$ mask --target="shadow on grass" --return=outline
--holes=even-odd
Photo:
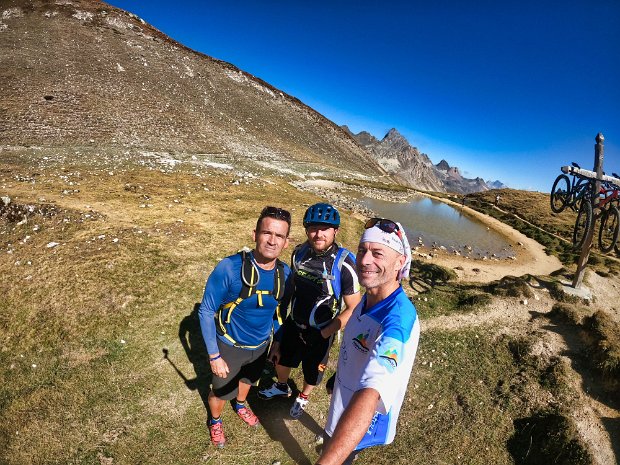
[[[192,312],[180,322],[178,336],[188,359],[192,363],[196,376],[190,380],[174,363],[168,356],[168,351],[164,348],[164,356],[168,361],[189,389],[198,391],[205,408],[208,417],[209,416],[208,397],[210,390],[212,375],[208,361],[208,354],[201,331],[198,314],[200,303],[195,303]],[[261,423],[271,440],[281,443],[286,452],[295,463],[308,465],[312,464],[311,460],[306,456],[304,450],[291,433],[284,419],[290,419],[289,413],[294,397],[287,399],[275,399],[268,401],[262,400],[257,397],[257,388],[253,387],[250,391],[247,400],[250,407],[259,418]],[[323,429],[311,416],[304,412],[302,416],[298,421],[312,433],[317,434],[322,433]],[[299,391],[294,382],[289,380],[294,396]],[[274,380],[269,379],[269,385]]]
[[[207,363],[208,355],[200,327],[198,315],[198,310],[201,303],[196,303],[193,308],[192,312],[180,322],[178,336],[188,359],[193,365],[196,376],[192,379],[187,378],[169,358],[166,350],[164,350],[164,356],[169,362],[190,390],[197,390],[208,414],[209,414],[208,401],[212,376],[209,364]]]
[[[252,389],[248,398],[248,402],[255,413],[260,419],[261,423],[271,440],[279,442],[292,460],[297,464],[312,465],[313,462],[307,457],[304,449],[290,431],[288,424],[298,421],[306,428],[315,435],[322,433],[323,429],[307,412],[303,413],[299,420],[294,420],[289,416],[289,411],[299,390],[293,380],[288,381],[294,394],[289,398],[276,398],[269,400],[263,400],[258,398],[256,394],[257,389]],[[274,379],[269,379],[261,388],[271,385]]]

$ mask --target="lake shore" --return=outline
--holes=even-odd
[[[547,275],[561,268],[562,264],[557,257],[547,255],[542,245],[506,224],[498,220],[452,200],[421,192],[387,195],[376,189],[356,189],[338,182],[323,180],[309,180],[294,184],[299,188],[311,191],[334,202],[338,207],[350,208],[363,220],[370,215],[366,208],[361,206],[355,197],[361,195],[397,202],[406,202],[415,196],[421,195],[440,201],[460,210],[505,237],[514,251],[514,257],[506,259],[490,257],[473,258],[455,254],[445,250],[426,247],[419,247],[412,249],[413,258],[427,261],[454,270],[461,281],[483,283],[494,281],[506,276],[521,276],[526,274],[539,275]],[[411,246],[415,247],[415,241],[410,238]]]
[[[456,202],[424,193],[419,193],[462,210],[506,238],[512,246],[515,253],[514,258],[508,259],[484,258],[476,259],[455,255],[443,250],[421,248],[413,251],[414,258],[422,259],[438,265],[453,269],[462,281],[484,283],[494,281],[506,276],[521,276],[526,274],[539,275],[547,275],[561,268],[562,265],[558,257],[547,255],[542,245],[506,224],[496,219]]]

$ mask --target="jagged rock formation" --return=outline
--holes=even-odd
[[[489,180],[485,182],[486,183],[490,189],[504,189],[508,187],[500,181],[498,180],[493,181]]]
[[[80,147],[172,151],[252,158],[276,166],[292,161],[321,168],[328,167],[375,176],[384,173],[377,163],[339,127],[298,100],[232,65],[194,51],[174,41],[136,16],[97,0],[2,0],[0,11],[0,145],[59,147]]]
[[[346,126],[342,128],[351,134],[359,144],[369,152],[385,170],[406,185],[423,190],[442,192],[446,190],[437,176],[433,165],[427,155],[420,153],[416,147],[412,147],[404,137],[395,129],[391,129],[381,141],[364,131],[356,135],[352,134]]]
[[[423,190],[464,194],[489,190],[490,188],[482,178],[469,179],[462,177],[457,167],[450,167],[447,161],[442,159],[437,165],[433,165],[427,154],[419,152],[417,148],[410,145],[408,141],[395,128],[391,129],[381,141],[365,131],[354,135],[347,126],[342,126],[356,141],[370,153],[385,170],[406,185]]]
[[[441,180],[447,192],[463,194],[486,191],[490,189],[489,187],[483,179],[479,177],[472,179],[464,178],[457,167],[452,167],[444,160],[443,160],[435,166],[437,175]]]

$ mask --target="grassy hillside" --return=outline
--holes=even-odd
[[[294,189],[283,176],[245,177],[236,172],[192,164],[148,163],[123,156],[100,154],[95,163],[84,164],[82,156],[29,150],[3,151],[0,166],[0,194],[10,198],[9,205],[0,207],[0,338],[0,463],[132,464],[136,463],[311,464],[317,459],[315,436],[324,426],[329,399],[324,390],[318,388],[302,421],[288,420],[288,401],[261,402],[252,394],[249,401],[263,423],[263,429],[251,432],[227,408],[223,414],[229,443],[222,451],[211,447],[205,421],[210,376],[194,307],[201,298],[207,276],[218,260],[251,243],[251,231],[261,208],[270,203],[293,211],[292,247],[304,239],[301,221],[306,206],[320,199]],[[535,456],[545,458],[542,443],[524,441],[524,423],[545,425],[558,434],[549,454],[564,454],[562,463],[590,463],[589,452],[575,436],[565,410],[574,400],[571,392],[562,389],[569,371],[562,361],[538,358],[531,350],[536,337],[503,331],[502,324],[492,323],[478,327],[424,329],[395,444],[363,454],[358,463],[422,463],[535,463],[522,460],[531,447]],[[424,322],[438,316],[483,312],[487,305],[500,297],[499,293],[467,285],[446,284],[434,288],[421,299],[407,286]],[[363,223],[344,210],[340,241],[355,249]],[[292,384],[303,384],[299,371],[294,371]],[[336,347],[328,370],[333,372]],[[267,372],[263,383],[271,382]]]

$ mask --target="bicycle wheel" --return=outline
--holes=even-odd
[[[616,207],[612,205],[610,208],[604,211],[601,217],[601,222],[599,232],[599,237],[598,241],[600,250],[605,253],[610,252],[616,244],[620,230],[620,213]]]
[[[556,213],[562,212],[566,207],[566,205],[570,196],[570,182],[568,176],[561,174],[556,179],[553,184],[550,196],[550,202],[551,210]]]
[[[573,245],[577,248],[581,248],[584,242],[588,232],[592,226],[592,220],[593,212],[591,203],[584,199],[581,204],[574,227],[573,236]]]

